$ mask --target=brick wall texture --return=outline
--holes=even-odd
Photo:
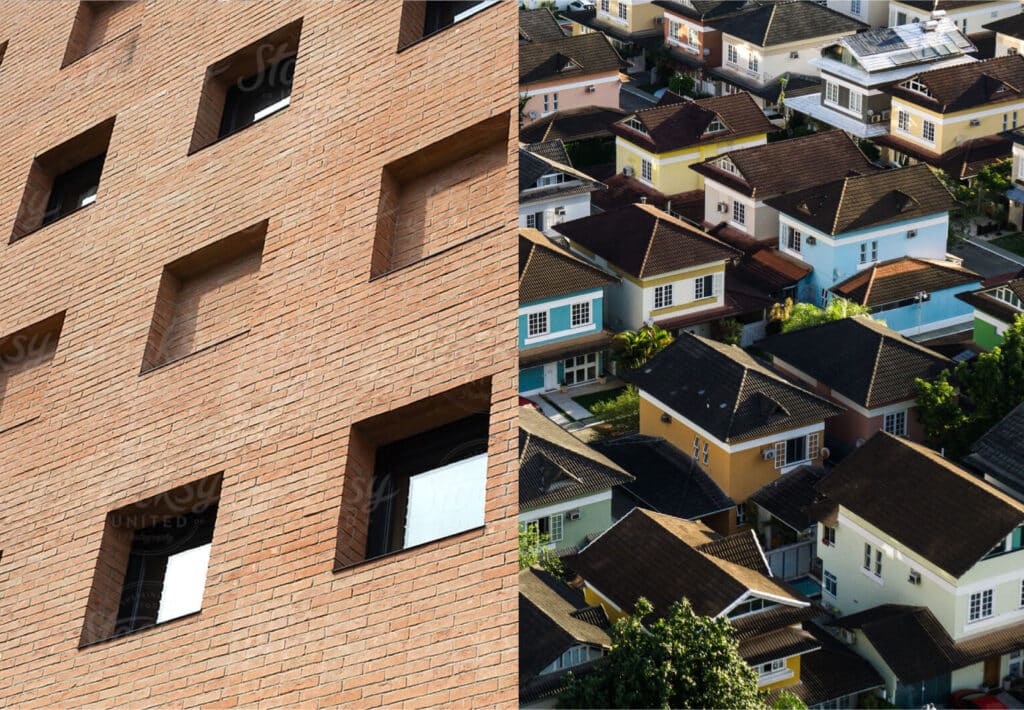
[[[58,347],[33,367],[32,419],[0,434],[0,704],[13,706],[94,705],[323,706],[509,706],[516,702],[516,238],[515,130],[502,151],[452,165],[439,192],[415,185],[424,218],[469,230],[486,224],[488,234],[371,280],[383,166],[500,113],[512,119],[516,98],[516,3],[501,3],[398,53],[401,2],[285,2],[151,3],[106,18],[110,27],[75,37],[86,49],[102,35],[101,46],[61,69],[79,7],[75,2],[0,3],[0,43],[9,42],[0,67],[0,98],[5,118],[0,159],[0,234],[11,234],[35,157],[116,115],[96,202],[13,243],[0,240],[0,338],[64,312]],[[489,376],[492,390],[485,528],[334,572],[346,469],[370,466],[365,450],[348,454],[351,424]],[[116,587],[100,553],[108,513],[219,472],[224,472],[202,612],[123,637],[79,648],[92,588]],[[290,107],[224,140],[188,155],[207,66],[301,17],[302,29]],[[165,265],[267,219],[262,257],[246,256],[186,288],[178,307],[195,315],[196,342],[171,348],[184,353],[243,326],[247,332],[140,375]],[[459,174],[487,175],[487,195]],[[126,542],[114,536],[105,543],[122,557]],[[0,402],[0,412],[16,421],[15,402]],[[455,214],[464,201],[474,214]]]

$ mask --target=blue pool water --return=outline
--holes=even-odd
[[[821,596],[821,587],[819,582],[810,576],[804,576],[790,581],[789,584],[807,597],[815,598]]]

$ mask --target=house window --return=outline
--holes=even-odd
[[[588,353],[590,354],[576,356],[563,361],[564,371],[564,384],[570,386],[596,380],[598,376],[598,358],[596,353]]]
[[[136,2],[80,2],[61,67],[65,67],[83,57],[139,27],[143,4]]]
[[[714,297],[714,280],[713,275],[709,275],[695,279],[695,300]]]
[[[925,120],[922,124],[922,134],[925,141],[934,142],[935,138],[935,125],[933,122]]]
[[[550,113],[550,107],[549,94],[543,94],[543,113]]]
[[[884,415],[884,431],[895,436],[905,437],[907,433],[906,426],[906,411],[901,411]]]
[[[579,303],[575,303],[571,305],[571,327],[581,327],[591,324],[591,317],[590,302],[586,301]]]
[[[882,564],[882,550],[879,548],[873,548],[869,543],[865,543],[864,548],[863,570],[871,572],[877,577],[881,578]]]
[[[747,525],[747,511],[745,505],[740,504],[736,506],[736,525],[738,526]]]
[[[820,453],[820,433],[816,432],[811,434],[807,435],[807,450],[806,454],[808,460],[813,460],[817,459]]]
[[[863,569],[870,571],[871,567],[872,553],[872,549],[871,544],[865,543],[864,548]]]
[[[645,127],[643,123],[634,117],[630,117],[623,122],[628,127],[636,131],[645,135],[648,135],[648,132]]]
[[[832,547],[835,546],[836,534],[836,528],[834,527],[823,525],[823,536],[822,541],[824,545]]]
[[[898,129],[905,132],[909,131],[910,123],[910,118],[908,112],[901,110],[897,110],[897,121]]]
[[[673,284],[654,287],[654,308],[657,309],[673,305]]]
[[[902,25],[907,23],[907,15],[903,12],[897,12],[896,15],[895,25]]]
[[[558,672],[565,669],[577,666],[602,657],[603,653],[602,649],[586,646],[574,646],[566,651],[557,659],[542,670],[539,674],[540,675]]]
[[[407,0],[404,5],[399,35],[399,51],[412,44],[426,37],[465,20],[483,10],[496,4],[498,0],[436,0],[429,2],[422,2],[415,0]]]
[[[726,130],[726,126],[722,121],[716,118],[710,122],[706,128],[703,133],[707,134],[719,132]]]
[[[908,80],[901,85],[902,87],[914,92],[927,96],[931,96],[932,94],[925,84],[915,77]]]
[[[874,262],[878,260],[878,242],[874,240],[870,242],[871,251],[870,249],[871,261]]]
[[[741,175],[736,165],[728,158],[724,158],[719,160],[716,165],[721,169],[734,175]]]
[[[756,72],[759,67],[759,59],[756,54],[750,53],[748,56],[748,66],[749,70]]]
[[[680,22],[673,20],[669,20],[669,38],[679,41],[681,33],[682,26]]]
[[[42,227],[52,223],[95,201],[105,159],[105,153],[55,177],[53,185],[42,221]]]
[[[826,101],[830,103],[837,104],[839,103],[839,88],[837,84],[826,81],[825,89],[826,91]]]
[[[549,517],[549,525],[550,534],[549,542],[560,542],[563,538],[564,521],[562,512],[557,514],[554,514]]]
[[[745,225],[745,205],[735,200],[733,202],[733,221],[741,225]]]
[[[1024,650],[1019,650],[1010,651],[1008,655],[1008,675],[1013,678],[1018,678],[1024,675]]]
[[[727,46],[727,60],[729,63],[736,64],[738,63],[738,54],[735,45],[729,44]]]
[[[1009,56],[1013,56],[1018,54],[1018,49],[1015,47],[1011,47],[1007,48],[1007,55]]]
[[[702,455],[702,464],[706,466],[709,462],[709,444],[706,440],[703,444]]]
[[[806,437],[797,437],[786,441],[786,462],[792,462],[801,461],[806,459]]]
[[[837,579],[835,575],[827,571],[823,571],[824,591],[834,598],[837,597]]]
[[[872,241],[870,242],[862,242],[860,245],[860,263],[868,263],[870,255],[870,261],[873,262],[878,260],[878,254],[877,241]]]
[[[285,58],[254,75],[239,80],[227,91],[218,139],[223,139],[285,108],[289,105],[295,66],[295,55]]]
[[[547,311],[542,311],[528,314],[528,337],[533,337],[546,334],[548,331],[548,315]]]
[[[695,436],[693,444],[693,461],[699,461],[700,444],[700,440],[698,436]]]
[[[990,589],[971,594],[969,600],[969,614],[968,621],[973,622],[991,617],[993,614],[993,590]]]
[[[1019,603],[1020,607],[1024,608],[1024,580],[1021,581],[1020,590]]]
[[[618,5],[618,17],[623,20],[628,20],[628,5],[626,0],[619,0]]]
[[[768,663],[761,664],[758,669],[759,675],[764,676],[782,672],[786,667],[785,660],[774,660]]]
[[[797,252],[801,252],[801,233],[791,226],[787,226],[787,241],[786,245],[788,249]]]
[[[863,95],[854,91],[850,91],[849,98],[849,109],[855,112],[860,113],[862,109],[862,103]]]
[[[1019,311],[1022,307],[1022,301],[1018,295],[1008,287],[1000,287],[989,293],[993,297],[1010,305]]]
[[[798,437],[775,443],[774,467],[780,469],[789,465],[810,459],[812,451],[816,457],[819,448],[819,434],[815,433],[810,435]]]
[[[652,162],[642,157],[641,162],[641,176],[643,180],[649,183],[652,182],[652,177],[653,173],[652,166]]]
[[[862,5],[861,0],[851,0],[850,10],[851,14],[857,16],[861,16],[862,10]]]
[[[601,0],[600,7],[602,12],[607,14],[610,13],[610,0]]]
[[[564,173],[551,173],[543,175],[537,180],[536,185],[538,187],[543,187],[567,182],[568,178]]]
[[[543,231],[544,227],[544,214],[543,210],[538,212],[527,214],[527,227],[536,229],[539,231]]]
[[[696,29],[692,28],[688,28],[688,44],[696,47],[700,45],[700,33]]]

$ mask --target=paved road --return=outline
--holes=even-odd
[[[964,266],[978,273],[987,278],[1020,270],[1024,265],[1024,257],[1011,257],[1020,261],[1013,261],[984,247],[971,242],[964,242],[952,250],[953,254],[964,259]]]

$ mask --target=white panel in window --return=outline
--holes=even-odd
[[[404,547],[410,547],[483,525],[487,461],[487,454],[481,454],[410,477]]]
[[[211,549],[211,545],[207,544],[168,557],[158,614],[157,624],[200,611],[204,592]]]

